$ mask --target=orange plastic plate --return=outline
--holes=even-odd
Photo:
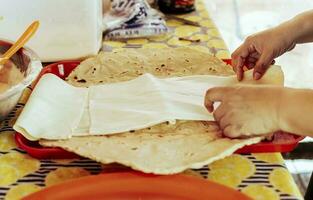
[[[98,199],[113,200],[194,200],[206,199],[219,200],[252,200],[242,193],[231,188],[206,180],[194,177],[183,175],[177,175],[159,176],[132,172],[124,173],[115,173],[89,176],[69,181],[53,186],[47,188],[32,194],[24,198],[24,200],[81,200],[89,199],[94,200]]]

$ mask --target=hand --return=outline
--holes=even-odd
[[[233,87],[218,87],[210,89],[207,91],[205,99],[205,105],[209,112],[214,112],[213,102],[222,102],[213,114],[215,119],[224,133],[224,135],[233,138],[240,137],[244,137],[271,133],[280,130],[280,107],[284,90],[283,87],[271,86],[237,86]]]
[[[271,64],[274,64],[274,59],[278,57],[288,51],[294,48],[295,44],[290,36],[286,33],[285,28],[277,27],[278,28],[269,29],[247,37],[243,44],[233,52],[232,57],[232,64],[237,75],[238,80],[241,81],[243,78],[243,68],[245,64],[248,69],[254,68],[253,76],[255,80],[259,80],[264,74]]]

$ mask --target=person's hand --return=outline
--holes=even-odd
[[[214,112],[213,114],[215,119],[218,123],[225,136],[233,138],[240,137],[244,137],[271,133],[280,129],[280,121],[279,116],[282,97],[284,90],[282,87],[270,86],[236,86],[232,87],[217,87],[208,90],[205,97],[205,105],[209,112]],[[215,111],[213,106],[214,102],[222,102]]]
[[[243,44],[236,49],[232,54],[232,65],[237,75],[238,80],[241,81],[243,77],[243,67],[245,66],[249,69],[255,68],[253,74],[255,80],[260,79],[264,74],[270,65],[274,63],[274,59],[278,57],[288,51],[294,48],[295,44],[291,36],[287,34],[284,28],[277,27],[277,28],[270,29],[257,33],[246,38]]]

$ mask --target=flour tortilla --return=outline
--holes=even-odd
[[[211,125],[207,122],[193,123],[178,122],[176,125],[168,125],[164,124],[152,127],[151,130],[146,129],[137,131],[134,133],[126,133],[109,136],[74,137],[68,140],[52,141],[40,141],[43,146],[57,146],[85,157],[104,163],[119,163],[140,171],[147,173],[162,174],[169,174],[178,173],[190,168],[200,168],[207,164],[230,155],[235,151],[245,145],[253,144],[262,141],[260,137],[248,139],[237,139],[221,138],[222,136],[216,125]],[[164,129],[168,132],[163,132]]]
[[[97,57],[90,58],[84,61],[67,77],[67,82],[75,86],[88,87],[86,86],[99,84],[126,81],[131,80],[145,73],[149,73],[161,78],[164,77],[169,77],[195,75],[219,75],[221,76],[234,75],[233,70],[222,61],[206,53],[201,52],[188,48],[167,48],[163,49],[127,49],[114,52],[100,52]]]
[[[163,123],[149,128],[138,130],[134,132],[117,134],[109,136],[96,136],[76,137],[66,140],[53,141],[41,140],[39,143],[45,146],[60,147],[77,154],[100,162],[105,164],[112,163],[119,163],[140,171],[148,173],[161,174],[172,174],[181,172],[189,168],[200,168],[217,160],[230,155],[238,149],[246,145],[253,144],[259,142],[263,138],[259,137],[244,139],[235,139],[223,138],[221,132],[215,122],[183,121],[179,121],[175,124]],[[213,74],[214,75],[235,75],[231,68],[218,59],[208,54],[187,48],[180,48],[178,49],[128,49],[124,51],[114,52],[108,53],[102,52],[96,57],[88,59],[82,63],[70,75],[67,80],[71,84],[77,86],[86,87],[97,84],[130,80],[144,73],[150,73],[160,77],[164,77]],[[280,69],[275,68],[275,70],[269,72],[262,83],[278,84],[281,85],[283,80],[283,76]],[[251,84],[255,83],[251,78],[251,73],[245,77],[247,84]]]

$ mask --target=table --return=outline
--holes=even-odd
[[[29,156],[22,150],[17,147],[14,141],[12,125],[24,106],[32,89],[27,88],[15,109],[0,125],[0,199],[17,199],[48,186],[62,182],[66,180],[93,174],[97,174],[102,171],[107,172],[111,171],[115,166],[102,165],[94,161],[88,159],[38,160]],[[235,154],[226,158],[213,163],[200,169],[192,170],[188,170],[184,173],[215,181],[236,189],[256,199],[265,200],[292,200],[303,199],[292,177],[284,165],[284,161],[280,153],[264,153],[262,154]],[[229,52],[214,23],[209,16],[202,1],[198,0],[196,6],[197,12],[180,16],[186,19],[200,23],[201,27],[197,27],[183,24],[176,20],[168,20],[167,23],[171,28],[172,32],[166,36],[162,36],[148,39],[133,39],[125,41],[103,41],[103,50],[109,51],[114,48],[157,48],[186,46],[215,55],[220,58],[229,58]],[[200,43],[195,42],[179,40],[179,37],[187,37],[193,40],[201,39]]]

